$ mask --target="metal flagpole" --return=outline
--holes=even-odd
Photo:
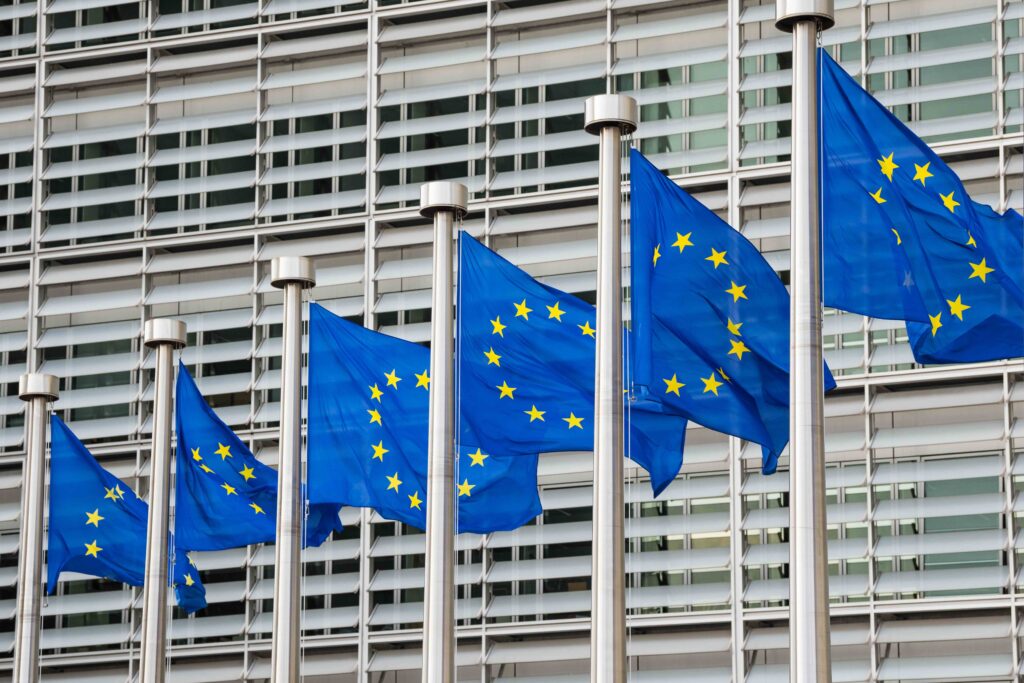
[[[455,561],[454,432],[453,379],[453,236],[455,219],[465,213],[468,196],[466,185],[454,182],[430,182],[421,186],[420,215],[433,218],[434,226],[429,414],[425,597],[424,612],[423,683],[455,683],[454,565]]]
[[[283,317],[279,439],[278,496],[277,505],[271,683],[292,683],[300,680],[300,594],[302,531],[302,506],[301,493],[302,463],[301,459],[302,291],[315,285],[315,270],[311,258],[290,256],[274,258],[271,265],[271,284],[283,290]]]
[[[26,402],[26,450],[22,480],[21,532],[19,542],[18,584],[14,659],[12,677],[20,683],[36,683],[38,679],[38,662],[42,584],[43,509],[44,505],[47,411],[47,403],[57,400],[59,393],[58,379],[53,375],[29,372],[19,378],[19,397]]]
[[[636,100],[624,95],[598,95],[585,102],[585,130],[599,137],[598,241],[595,385],[594,468],[591,661],[591,683],[625,683],[626,665],[623,448],[622,297],[621,255],[622,243],[621,208],[621,136],[635,131],[638,122]]]
[[[824,683],[831,682],[825,467],[821,279],[821,231],[819,205],[818,93],[816,47],[818,33],[834,25],[833,0],[777,0],[776,28],[793,34],[791,251],[790,450],[790,681]]]
[[[140,675],[141,683],[163,683],[165,675],[166,606],[167,602],[169,502],[170,488],[172,391],[174,373],[173,351],[184,346],[186,342],[186,326],[184,322],[172,319],[147,320],[144,327],[144,344],[155,350],[156,359],[155,370],[148,527],[143,606],[143,620]]]

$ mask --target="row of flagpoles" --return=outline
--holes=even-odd
[[[818,89],[815,52],[818,33],[834,24],[832,0],[777,0],[777,27],[793,34],[793,111],[790,348],[791,681],[830,681],[824,468],[821,257],[819,201]],[[591,676],[592,683],[624,683],[627,676],[625,607],[622,359],[623,355],[620,170],[620,140],[638,127],[637,101],[622,95],[600,95],[586,101],[585,130],[599,137],[598,247],[594,422],[594,466]],[[455,683],[455,439],[452,245],[455,221],[467,211],[467,188],[459,183],[437,182],[422,186],[420,212],[434,221],[434,237],[429,409],[426,574],[424,610],[423,683]],[[284,291],[284,306],[272,661],[272,682],[299,681],[301,545],[302,541],[301,410],[302,292],[316,283],[311,259],[284,256],[273,261],[271,283]],[[185,325],[178,320],[148,320],[143,340],[156,354],[155,393],[140,678],[143,683],[163,683],[165,667],[173,363],[174,351],[185,345]],[[40,619],[46,404],[57,399],[58,382],[52,375],[28,374],[21,379],[19,396],[28,402],[14,681],[37,681]],[[544,415],[533,405],[528,415]],[[709,262],[726,254],[713,252]]]
[[[208,405],[183,363],[176,379],[176,499],[173,541],[169,528],[173,356],[185,343],[185,325],[175,320],[148,320],[143,335],[156,360],[149,505],[99,464],[56,414],[51,416],[48,591],[55,591],[61,571],[77,571],[144,587],[140,679],[146,683],[164,679],[168,574],[186,613],[205,606],[205,591],[187,552],[276,542],[271,680],[282,683],[299,679],[301,543],[317,546],[339,528],[340,506],[373,507],[381,516],[427,530],[423,679],[427,683],[454,683],[454,535],[462,531],[484,533],[520,527],[541,512],[536,480],[538,453],[594,449],[591,679],[595,683],[620,683],[626,679],[623,452],[648,471],[655,496],[664,491],[680,470],[687,420],[761,446],[763,474],[772,474],[789,440],[791,680],[830,680],[822,392],[836,385],[822,358],[822,306],[905,323],[915,361],[926,363],[989,361],[1024,356],[1024,219],[972,201],[953,169],[816,45],[819,32],[832,24],[832,2],[804,0],[778,3],[778,27],[793,34],[791,295],[756,246],[672,181],[635,149],[630,151],[631,330],[622,328],[620,141],[638,126],[636,101],[621,95],[598,95],[585,103],[585,130],[599,137],[597,309],[573,295],[540,282],[467,234],[459,235],[458,334],[453,337],[453,246],[456,221],[467,211],[467,187],[446,181],[422,187],[420,211],[435,224],[431,350],[348,322],[310,303],[307,482],[302,489],[301,424],[302,291],[316,284],[312,260],[298,256],[273,260],[270,281],[284,292],[279,471],[262,464]],[[15,680],[37,680],[47,404],[58,397],[56,377],[33,373],[22,377],[19,394],[28,404],[15,652]]]

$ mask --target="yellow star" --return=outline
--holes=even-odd
[[[263,508],[256,503],[252,501],[249,505],[254,511],[255,514],[266,514]]]
[[[193,586],[195,582],[192,578],[190,574],[186,573],[184,576],[185,580],[185,587],[189,587]]]
[[[523,412],[530,416],[530,421],[531,423],[536,420],[544,421],[544,417],[543,417],[546,413],[546,411],[541,411],[537,409],[535,405],[532,405],[530,410]]]
[[[378,444],[374,445],[370,444],[374,451],[371,459],[377,459],[383,462],[384,458],[383,455],[389,452],[389,450],[383,447],[383,443],[381,439]]]
[[[657,261],[661,258],[660,248],[660,244],[657,244],[654,249],[652,259],[652,265],[656,267]]]
[[[110,499],[116,502],[118,499],[117,491],[113,488],[108,489],[104,487],[106,493],[103,499]]]
[[[387,378],[387,386],[393,387],[397,389],[399,380],[401,382],[401,378],[397,376],[395,368],[389,373],[385,373],[385,377]]]
[[[202,458],[200,454],[200,449],[198,448],[194,448],[192,449],[191,449],[193,461],[202,461]]]
[[[955,316],[962,321],[963,319],[963,312],[972,307],[962,303],[960,294],[955,300],[947,300],[947,304],[949,305],[951,314]]]
[[[933,316],[928,315],[932,326],[932,333],[933,337],[937,334],[938,329],[942,327],[941,316],[941,312]]]
[[[494,351],[492,346],[488,351],[484,352],[485,357],[488,359],[488,365],[492,364],[500,367],[500,362],[501,356]]]
[[[200,465],[201,470],[202,470],[207,473],[213,473],[214,471],[204,463]]]
[[[743,341],[738,341],[730,339],[731,349],[727,355],[737,355],[738,360],[742,360],[743,353],[750,352],[750,349],[745,345]]]
[[[967,242],[966,243],[967,246],[970,246],[976,248],[977,246],[976,242],[973,236],[969,232],[968,234],[969,238]]]
[[[676,396],[680,396],[679,389],[686,385],[677,380],[677,375],[674,373],[672,377],[667,379],[663,379],[667,386],[665,392],[666,394],[671,393],[675,394]]]
[[[95,540],[90,544],[88,543],[84,544],[86,548],[86,556],[92,556],[98,559],[98,553],[103,549],[97,545],[97,541]]]
[[[422,500],[418,496],[418,491],[413,494],[408,496],[410,503],[410,508],[421,509]]]
[[[748,298],[745,294],[746,285],[737,285],[734,281],[730,281],[731,283],[731,287],[725,291],[730,294],[734,297],[734,302],[738,302],[740,298],[746,299]]]
[[[218,448],[214,453],[221,456],[223,461],[230,457],[233,457],[230,451],[230,446],[222,444],[218,442]]]
[[[86,512],[87,518],[87,525],[91,524],[98,528],[99,522],[106,519],[100,515],[99,515],[98,508],[91,512]]]
[[[677,236],[676,241],[671,245],[678,248],[680,254],[688,246],[694,246],[690,239],[692,232],[690,232],[684,235],[678,232],[677,231]]]
[[[386,475],[386,479],[388,480],[389,484],[387,490],[394,490],[397,494],[402,483],[403,482],[399,479],[397,471],[393,476]]]
[[[726,259],[726,251],[717,252],[713,247],[710,256],[703,259],[713,262],[716,270],[719,265],[729,265],[729,263]]]
[[[887,178],[892,183],[892,174],[895,169],[899,168],[899,166],[893,162],[894,152],[887,156],[877,160],[877,163],[881,166],[880,170]]]
[[[468,483],[468,479],[464,479],[464,482],[460,484],[457,484],[458,492],[458,497],[464,496],[471,497],[471,490],[476,486]]]
[[[528,308],[526,304],[526,299],[524,298],[521,303],[514,303],[516,310],[515,317],[521,317],[528,321],[528,314],[534,310],[529,308]]]
[[[570,416],[562,419],[568,423],[568,428],[578,428],[582,430],[583,417],[578,417],[572,412],[570,412]]]
[[[886,203],[886,200],[881,196],[882,192],[882,188],[880,187],[873,193],[869,193],[872,198],[877,202],[875,203],[881,204]]]
[[[566,312],[560,308],[557,300],[553,306],[546,306],[549,312],[548,319],[555,319],[559,322],[561,322],[561,316]]]
[[[704,389],[703,393],[713,392],[718,397],[718,389],[723,384],[716,379],[713,372],[708,378],[701,378],[701,380],[704,384]]]
[[[230,496],[231,495],[237,495],[236,489],[226,482],[221,484],[221,487],[226,491],[226,495]]]
[[[119,499],[123,499],[124,497],[124,491],[120,488],[119,484],[115,484],[114,490],[115,490]]]
[[[516,389],[516,387],[510,387],[507,382],[503,380],[503,384],[496,387],[500,392],[499,400],[506,397],[514,399],[513,393]]]
[[[718,369],[717,367],[717,372],[721,375],[726,382],[730,382],[731,380],[730,378],[724,371],[720,366]]]
[[[583,335],[588,336],[596,339],[595,332],[596,334],[596,330],[590,326],[589,321],[586,321],[584,325],[578,325]]]
[[[738,336],[742,336],[740,330],[743,324],[744,323],[734,323],[731,319],[727,319],[727,327],[730,333]]]
[[[382,422],[380,412],[374,409],[368,409],[367,411],[370,416],[370,420],[369,423],[371,424],[375,423],[382,426]]]
[[[467,454],[471,461],[471,466],[485,466],[484,461],[488,456],[487,454],[483,454],[480,448],[478,448],[475,453],[471,453]]]
[[[373,384],[368,387],[371,392],[371,400],[377,400],[380,404],[383,393],[379,388],[378,384]]]
[[[942,195],[940,192],[940,197],[944,205],[951,213],[955,213],[955,207],[961,205],[953,197],[954,192],[952,191],[947,195]]]
[[[429,389],[430,378],[426,369],[422,374],[413,373],[417,380],[416,388],[422,387],[427,390]]]
[[[934,176],[929,170],[930,162],[927,162],[922,166],[915,163],[915,174],[913,178],[914,181],[921,181],[922,186],[926,186],[926,179]]]
[[[490,321],[492,328],[492,334],[497,334],[503,338],[503,331],[506,327],[500,320],[500,316],[496,316],[495,319]]]
[[[891,228],[891,230],[895,236],[897,240],[897,245],[901,245],[902,244],[902,240],[900,235],[896,229],[895,228]]]
[[[981,279],[984,283],[988,274],[994,272],[994,269],[987,266],[985,257],[983,258],[979,264],[969,263],[972,269],[972,273],[969,277],[969,279],[977,277]]]
[[[254,468],[247,465],[244,465],[242,470],[238,472],[246,482],[247,481],[257,478],[254,473]]]

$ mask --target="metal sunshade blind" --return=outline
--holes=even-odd
[[[104,69],[103,65],[69,63],[51,68],[45,79],[54,97],[43,113],[46,155],[46,165],[41,172],[47,194],[41,205],[46,218],[41,239],[44,243],[116,235],[130,235],[142,227],[139,201],[143,195],[144,185],[140,172],[143,162],[141,137],[145,131],[146,109],[146,60],[130,59]]]
[[[381,94],[380,104],[387,107],[398,106],[386,119],[396,119],[391,123],[383,120],[376,134],[382,136],[381,152],[376,167],[381,188],[376,200],[378,204],[413,201],[417,195],[417,168],[451,164],[472,193],[483,189],[483,168],[475,162],[486,157],[486,143],[477,141],[477,131],[484,122],[475,95],[485,88],[487,46],[484,37],[482,17],[474,14],[433,22],[441,32],[453,32],[451,37],[442,42],[414,44],[401,40],[407,30],[400,26],[385,27],[378,38],[379,50],[379,66],[375,75]],[[439,100],[439,92],[452,111],[435,111],[429,103]],[[452,126],[461,113],[465,121],[475,125],[469,129]],[[463,106],[456,98],[465,98]],[[456,130],[466,130],[464,137]]]
[[[150,172],[156,181],[147,194],[154,211],[148,225],[148,231],[164,231],[195,223],[208,224],[251,219],[255,210],[255,159],[256,143],[254,114],[244,115],[255,110],[256,68],[248,58],[252,47],[243,46],[232,50],[218,50],[161,57],[154,62],[153,92],[150,97],[152,116]],[[210,70],[196,68],[199,60],[205,65],[227,63],[227,67]],[[244,134],[247,126],[252,126],[252,137]],[[238,61],[245,65],[232,67]]]
[[[28,214],[32,205],[32,183],[33,165],[31,153],[34,106],[29,93],[34,81],[33,74],[0,79],[0,154],[8,155],[6,163],[0,167],[0,186],[4,187],[6,198],[0,202],[0,252],[16,247],[27,245],[30,239]]]
[[[366,192],[362,178],[366,171],[366,74],[365,45],[367,40],[365,23],[361,22],[342,34],[292,38],[282,33],[263,49],[265,64],[261,98],[265,103],[260,119],[266,132],[261,144],[265,169],[259,181],[268,199],[261,207],[260,215],[280,220],[290,215],[354,210],[365,206]],[[308,55],[303,62],[293,61],[296,54]],[[323,126],[324,117],[330,117],[330,125]]]

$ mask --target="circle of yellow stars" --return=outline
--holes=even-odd
[[[989,266],[984,256],[976,263],[968,257],[967,264],[971,270],[966,280],[978,279],[983,284],[987,283],[987,277],[996,270]],[[950,317],[964,322],[964,313],[972,307],[964,301],[962,292],[958,292],[956,297],[952,299],[943,297]],[[894,183],[894,174],[901,166],[896,162],[894,151],[876,160],[880,171],[890,184]],[[919,182],[923,191],[927,190],[929,179],[936,176],[930,170],[931,161],[927,161],[923,164],[913,163],[914,173],[911,179],[911,183]],[[962,205],[956,198],[956,189],[952,189],[947,193],[936,191],[938,199],[951,214],[956,214],[956,208]],[[932,337],[936,336],[943,325],[943,315],[945,311],[941,309],[933,315],[929,313]],[[875,191],[867,191],[878,206],[888,202],[883,193],[884,185],[880,185]],[[965,240],[962,246],[966,249],[977,249],[977,242],[969,230],[965,230]],[[889,228],[894,235],[897,247],[903,247],[904,241],[897,227]]]

